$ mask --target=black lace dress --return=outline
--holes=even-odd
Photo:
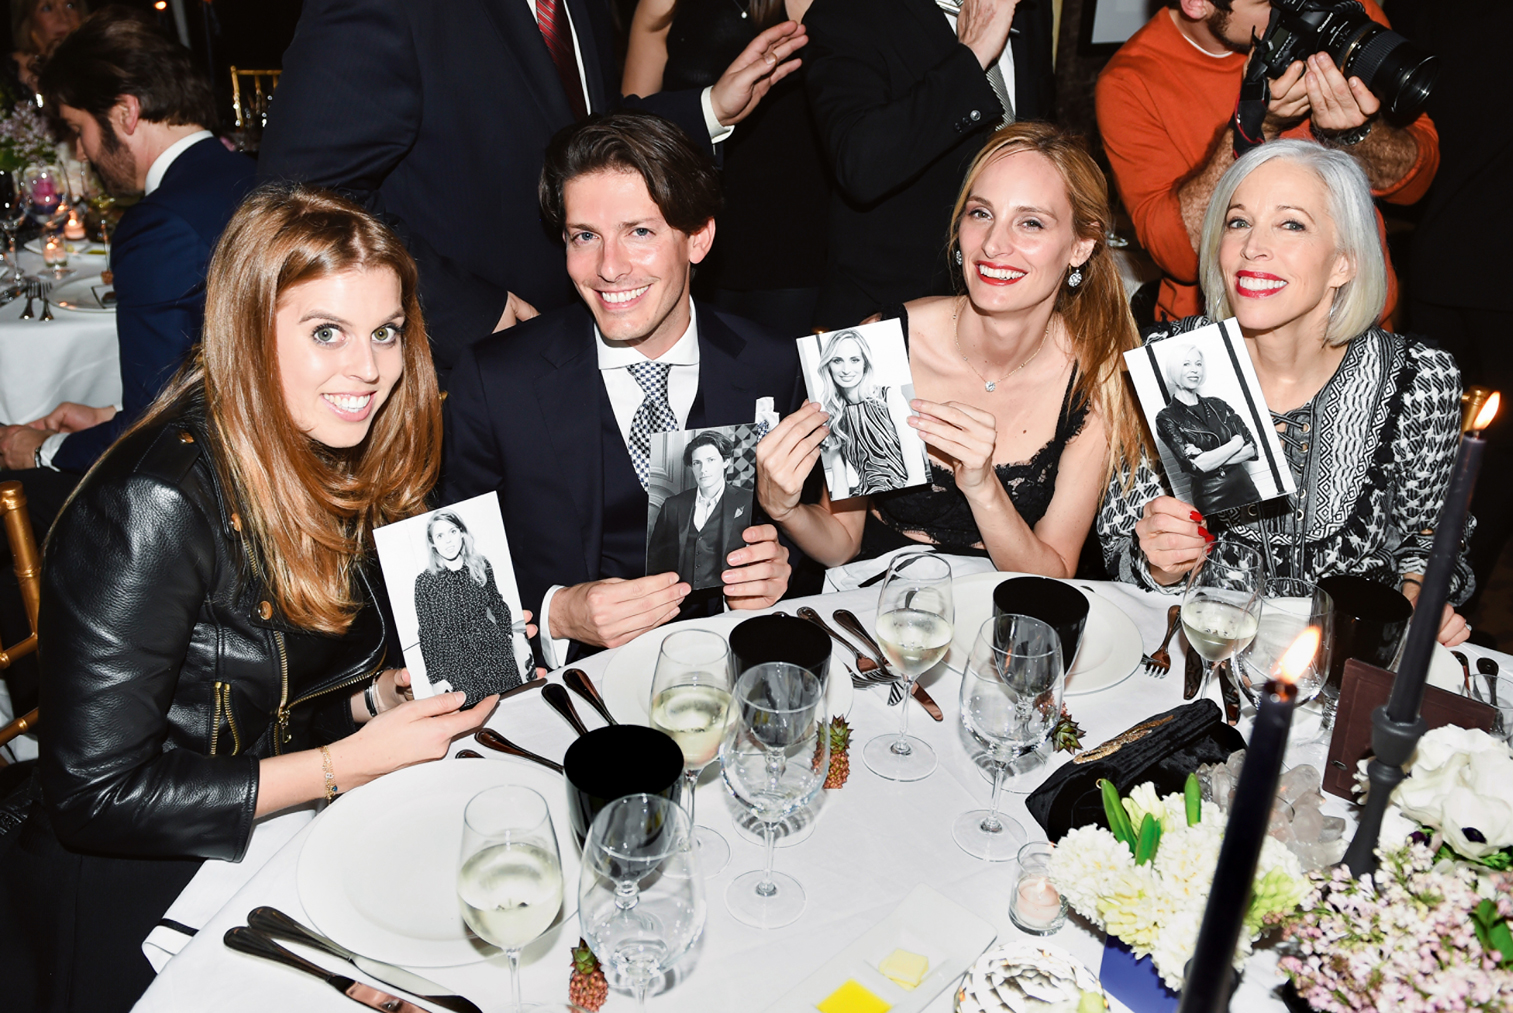
[[[956,486],[953,472],[931,460],[930,467],[931,483],[872,495],[858,559],[872,558],[900,547],[926,542],[952,554],[988,556],[966,497]],[[1074,362],[1059,412],[1054,436],[1027,461],[995,465],[995,473],[1022,518],[1032,529],[1044,516],[1054,495],[1060,460],[1067,444],[1082,430],[1089,409],[1085,399],[1073,396],[1078,372]],[[885,316],[900,318],[907,346],[909,328],[906,311],[901,307]]]

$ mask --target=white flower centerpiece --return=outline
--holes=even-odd
[[[1106,815],[1113,830],[1094,825],[1071,829],[1055,847],[1050,869],[1055,885],[1082,916],[1129,946],[1137,959],[1149,955],[1165,986],[1177,992],[1183,987],[1187,963],[1193,954],[1219,854],[1225,821],[1217,804],[1201,799],[1197,779],[1190,774],[1185,793],[1160,797],[1152,783],[1142,783],[1121,799],[1109,781],[1102,782]],[[1240,968],[1252,952],[1253,941],[1285,914],[1295,909],[1310,891],[1299,860],[1282,843],[1268,836],[1264,842],[1242,935],[1236,948],[1235,967]]]
[[[1380,838],[1384,848],[1417,832],[1440,857],[1457,856],[1498,870],[1513,867],[1513,748],[1481,730],[1446,726],[1425,732],[1406,768],[1407,776],[1394,790]],[[1365,781],[1363,760],[1357,780],[1364,794]]]

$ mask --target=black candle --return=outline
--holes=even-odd
[[[1283,656],[1262,692],[1230,812],[1201,927],[1182,994],[1179,1013],[1218,1013],[1227,1009],[1234,978],[1232,960],[1250,901],[1254,876],[1270,820],[1297,695],[1294,677],[1310,663],[1317,649],[1320,631],[1312,626],[1303,632]]]
[[[1450,582],[1460,557],[1460,547],[1469,505],[1486,445],[1477,430],[1466,433],[1461,440],[1451,481],[1435,532],[1430,554],[1387,708],[1388,717],[1395,722],[1411,723],[1418,717],[1431,657],[1442,623],[1442,613],[1448,598]],[[1495,400],[1491,405],[1491,412],[1496,413]]]

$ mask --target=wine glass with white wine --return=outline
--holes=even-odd
[[[684,630],[665,637],[660,648],[653,679],[649,712],[651,726],[667,734],[679,745],[684,757],[684,804],[692,826],[691,845],[697,850],[703,875],[716,875],[729,863],[730,846],[718,832],[695,824],[695,790],[702,771],[717,755],[729,722],[733,675],[729,648],[724,638],[716,633],[700,630]]]
[[[457,887],[465,922],[480,938],[504,949],[509,961],[513,1002],[510,1008],[518,1013],[538,1007],[522,1005],[518,967],[521,950],[550,927],[562,906],[563,880],[557,840],[546,801],[536,792],[520,786],[499,786],[477,794],[466,806]]]
[[[889,780],[910,781],[922,779],[934,771],[938,761],[932,748],[922,740],[907,733],[910,702],[914,681],[945,657],[952,643],[954,616],[951,567],[947,561],[934,553],[916,553],[897,556],[890,566],[880,592],[875,627],[876,637],[893,673],[901,680],[903,693],[898,734],[873,737],[863,748],[863,759],[870,770]]]
[[[1265,572],[1262,558],[1254,548],[1233,542],[1214,542],[1205,556],[1189,574],[1181,610],[1182,625],[1190,648],[1197,651],[1203,661],[1204,674],[1199,696],[1205,694],[1215,665],[1227,661],[1250,646],[1259,628]]]

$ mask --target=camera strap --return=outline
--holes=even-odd
[[[1252,54],[1246,68],[1232,122],[1234,137],[1233,146],[1236,159],[1264,142],[1263,125],[1271,97],[1265,62],[1258,56],[1260,48],[1252,31]]]

